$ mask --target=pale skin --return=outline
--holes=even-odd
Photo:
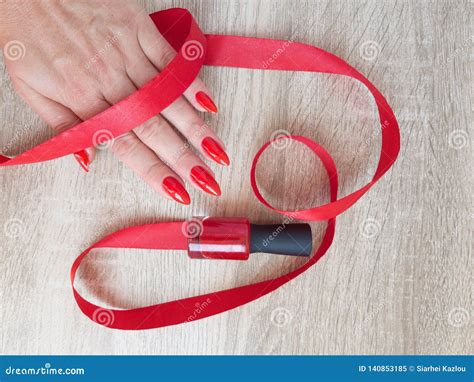
[[[147,14],[134,0],[81,1],[6,1],[0,2],[0,41],[2,48],[11,41],[21,41],[26,49],[22,59],[9,60],[4,53],[4,61],[14,87],[19,94],[44,121],[59,133],[99,113],[127,96],[156,76],[174,58],[175,52],[160,34]],[[198,77],[180,98],[158,115],[124,135],[116,138],[110,146],[116,157],[133,170],[161,195],[171,198],[162,188],[163,179],[172,176],[183,184],[188,183],[198,188],[189,174],[194,166],[201,166],[214,174],[201,158],[210,159],[209,155],[201,146],[203,138],[210,137],[223,146],[216,134],[205,124],[199,112],[207,111],[196,99],[197,92],[211,93]],[[95,149],[87,149],[91,162],[94,157]],[[193,151],[187,141],[196,149]]]

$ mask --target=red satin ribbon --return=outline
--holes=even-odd
[[[382,145],[378,166],[372,180],[366,185],[341,199],[337,199],[338,180],[336,166],[330,155],[318,144],[310,139],[300,136],[281,137],[276,139],[292,139],[305,145],[319,157],[327,171],[330,187],[330,203],[322,206],[296,211],[282,211],[271,206],[260,193],[255,178],[256,165],[262,153],[273,141],[266,143],[256,154],[251,169],[251,185],[259,201],[280,214],[306,221],[316,221],[327,220],[327,227],[321,245],[305,264],[293,271],[273,279],[244,286],[150,306],[126,310],[106,309],[91,303],[82,297],[74,287],[75,276],[82,260],[92,249],[101,248],[186,249],[187,241],[181,228],[183,222],[170,222],[137,226],[124,229],[107,236],[84,251],[74,262],[71,269],[71,282],[75,299],[82,312],[96,322],[112,328],[130,330],[148,329],[178,324],[218,314],[255,300],[273,291],[299,275],[316,263],[326,253],[332,242],[335,231],[335,217],[349,208],[380,179],[396,160],[400,148],[399,128],[394,114],[384,97],[370,81],[343,60],[319,48],[295,42],[220,35],[204,35],[188,11],[183,9],[171,9],[152,14],[151,18],[159,30],[178,53],[169,65],[154,79],[122,101],[90,119],[31,149],[14,158],[0,157],[0,166],[18,165],[45,161],[68,155],[93,145],[93,135],[98,130],[107,128],[114,137],[124,134],[159,113],[179,97],[198,75],[202,65],[234,67],[267,70],[285,70],[337,74],[351,77],[363,83],[373,95],[378,109],[381,126]],[[276,54],[277,58],[268,67],[263,63]]]

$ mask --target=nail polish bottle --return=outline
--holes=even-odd
[[[310,224],[290,224],[262,225],[250,224],[247,218],[209,217],[195,217],[185,223],[188,240],[188,254],[191,259],[201,259],[248,260],[250,253],[258,252],[294,256],[310,257],[312,247],[312,237]]]

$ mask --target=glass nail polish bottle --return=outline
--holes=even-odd
[[[250,224],[247,218],[209,217],[196,217],[186,222],[186,235],[188,239],[188,256],[195,259],[248,260],[250,253],[260,252],[283,255],[309,257],[312,249],[312,237],[310,224],[284,224],[264,225]]]

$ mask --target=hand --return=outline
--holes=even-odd
[[[174,58],[175,52],[159,32],[145,11],[131,0],[85,1],[63,2],[48,0],[27,2],[0,2],[0,42],[4,48],[5,63],[14,87],[23,99],[57,132],[67,129],[101,112],[124,98],[156,76]],[[209,194],[219,196],[221,192],[212,172],[181,137],[176,129],[204,156],[222,165],[229,165],[229,160],[218,137],[204,122],[196,111],[218,112],[208,90],[200,79],[196,79],[183,95],[161,113],[134,130],[115,139],[110,146],[116,156],[139,175],[160,194],[184,204],[190,204],[189,195],[184,187],[183,179]],[[94,148],[74,155],[87,172],[94,155]],[[20,44],[20,56],[15,55],[14,44]]]

